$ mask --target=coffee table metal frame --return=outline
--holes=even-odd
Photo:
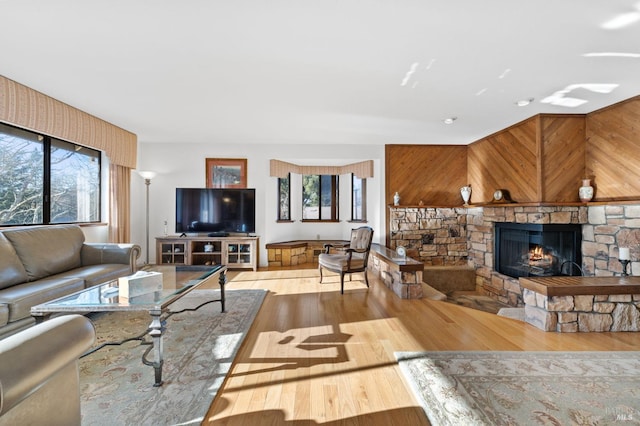
[[[143,336],[147,334],[151,337],[150,347],[142,354],[142,362],[154,368],[155,378],[154,387],[162,386],[163,348],[163,341],[164,323],[167,317],[161,316],[168,312],[168,308],[171,304],[214,277],[218,276],[218,283],[220,287],[220,299],[206,301],[194,309],[187,309],[180,311],[195,310],[208,303],[221,302],[221,312],[225,313],[225,295],[226,273],[226,265],[204,266],[184,266],[175,266],[176,271],[203,272],[199,277],[179,284],[169,283],[173,288],[120,301],[118,293],[118,280],[112,280],[36,306],[31,307],[31,314],[39,323],[45,320],[53,314],[60,313],[78,313],[132,311],[147,311],[151,317],[151,322],[146,332],[135,338],[130,338],[120,342],[110,342],[90,351],[89,354],[106,345],[120,344],[132,340],[142,340]],[[166,271],[167,266],[146,265],[143,269],[160,272]],[[147,356],[153,348],[154,356],[153,362],[148,360]],[[167,286],[167,278],[163,277]]]

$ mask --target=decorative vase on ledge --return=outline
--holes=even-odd
[[[591,185],[590,179],[583,179],[582,181],[582,185],[579,189],[579,197],[582,202],[588,202],[592,199],[594,194],[594,190],[592,186]]]
[[[470,199],[472,190],[470,183],[469,185],[462,187],[461,186],[460,192],[464,202],[464,207],[468,206],[468,203]]]
[[[394,197],[393,195],[393,200],[394,206],[398,206],[400,202],[400,196],[398,192],[395,192]]]

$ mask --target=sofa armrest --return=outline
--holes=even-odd
[[[83,266],[114,263],[130,265],[130,270],[132,274],[136,271],[136,264],[141,252],[140,246],[135,244],[101,243],[84,243],[81,252],[81,261]]]
[[[84,316],[75,314],[57,317],[0,340],[0,415],[4,414],[46,384],[49,379],[71,363],[75,363],[80,356],[93,345],[95,338],[95,331],[92,323]]]

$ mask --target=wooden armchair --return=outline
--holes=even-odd
[[[367,273],[367,268],[369,253],[371,247],[373,234],[373,228],[364,226],[356,229],[352,229],[349,246],[342,248],[341,253],[331,253],[332,244],[325,244],[325,252],[319,255],[319,263],[320,281],[322,284],[322,272],[323,268],[340,274],[341,286],[341,293],[344,294],[344,276],[347,274],[363,272],[366,284],[369,288]]]

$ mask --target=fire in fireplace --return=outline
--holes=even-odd
[[[494,265],[497,272],[513,277],[568,275],[579,275],[581,262],[581,240],[582,226],[578,224],[531,224],[509,223],[496,223],[494,237]]]

